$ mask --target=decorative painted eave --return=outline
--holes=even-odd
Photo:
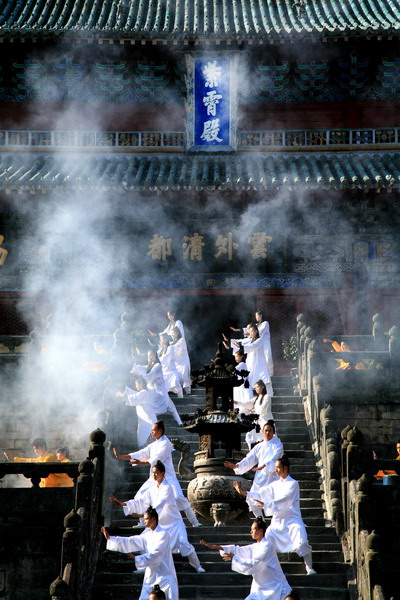
[[[270,43],[277,39],[291,39],[309,37],[329,37],[398,35],[400,30],[400,0],[28,0],[4,0],[0,20],[0,38],[39,38],[65,35],[80,38],[114,39],[144,42],[162,41],[166,43],[244,41],[259,43]]]
[[[8,193],[15,191],[20,192],[43,193],[69,190],[92,189],[96,190],[150,192],[183,191],[248,191],[279,190],[358,189],[363,190],[400,188],[400,152],[365,152],[295,153],[179,154],[144,154],[140,155],[81,153],[0,153],[0,189]]]

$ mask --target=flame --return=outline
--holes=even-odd
[[[366,369],[365,365],[361,362],[358,363],[357,362],[354,368],[356,369],[354,370],[364,370]]]
[[[339,366],[335,369],[338,370],[343,370],[350,369],[350,363],[346,363],[343,359],[338,358],[334,359],[338,362],[339,362]]]

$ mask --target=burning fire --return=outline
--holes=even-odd
[[[343,341],[339,344],[338,342],[327,339],[323,339],[323,343],[331,343],[333,349],[337,352],[350,352],[350,347]],[[352,368],[350,362],[346,362],[346,361],[340,358],[334,358],[340,364],[335,370],[348,370]],[[354,367],[355,370],[365,370],[365,366],[362,362],[358,362]]]

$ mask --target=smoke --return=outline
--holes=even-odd
[[[85,183],[94,174],[94,158],[89,152],[69,153],[60,150],[54,157],[60,183],[67,172],[79,172],[82,178],[82,189],[69,190],[67,182],[51,195],[14,201],[21,244],[31,245],[31,255],[24,272],[24,297],[18,305],[28,330],[34,332],[30,353],[22,361],[16,378],[7,382],[9,401],[23,404],[27,449],[33,436],[47,437],[49,447],[66,444],[80,452],[90,430],[96,426],[96,412],[115,404],[121,412],[121,426],[126,427],[126,416],[114,396],[116,383],[129,384],[129,346],[122,359],[111,334],[120,326],[120,313],[127,312],[128,331],[143,332],[142,341],[145,345],[147,328],[160,332],[166,326],[166,310],[171,310],[184,322],[194,368],[210,361],[223,330],[227,331],[229,324],[244,326],[271,289],[258,283],[271,276],[281,296],[269,297],[267,309],[276,352],[283,332],[295,327],[295,301],[293,287],[286,282],[298,269],[318,265],[317,249],[312,244],[312,237],[322,232],[350,236],[355,229],[339,209],[328,225],[319,198],[306,190],[267,192],[214,192],[193,197],[186,194],[142,197],[139,193],[121,189],[120,193],[90,189]],[[103,104],[91,92],[85,80],[95,75],[90,70],[80,77],[74,65],[93,62],[94,48],[74,49],[67,47],[31,57],[44,65],[41,86],[33,100],[27,129],[44,128],[44,113],[37,102],[46,93],[49,98],[58,98],[64,82],[64,101],[50,117],[46,129],[78,131],[116,129],[134,130],[133,124],[149,118],[147,105],[142,103],[140,114],[130,114],[131,104]],[[329,305],[324,305],[327,296],[314,295],[308,306],[311,318],[336,331],[343,326],[340,320],[341,303],[330,291]],[[171,102],[149,125],[149,129],[183,130],[182,109]],[[161,235],[171,243],[171,254],[164,260],[154,260],[149,254],[149,245],[154,235]],[[203,238],[202,260],[183,256],[185,237],[191,238],[196,232]],[[239,92],[256,89],[256,82],[242,60],[237,82]],[[109,60],[123,64],[127,59],[126,50],[109,47]],[[250,241],[256,234],[264,234],[265,256],[252,253],[255,245]],[[343,251],[340,242],[331,249],[330,263],[338,263]],[[210,278],[213,295],[199,294],[196,282],[203,281],[205,290]],[[146,292],[137,289],[135,277],[147,277]],[[294,248],[294,240],[303,237],[304,244]],[[63,65],[64,79],[60,77],[56,64]],[[78,102],[79,90],[85,93],[85,102]],[[104,407],[105,379],[108,396]],[[327,245],[321,244],[321,253],[326,252]],[[118,429],[118,423],[113,422],[114,434]],[[275,122],[276,129],[285,124]],[[72,63],[66,60],[72,52]],[[287,304],[281,303],[285,293]]]

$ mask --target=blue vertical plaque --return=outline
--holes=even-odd
[[[188,60],[188,92],[187,115],[188,149],[200,151],[227,151],[236,149],[236,103],[235,80],[232,74],[232,65],[235,60],[231,57],[214,55],[198,58],[190,56]]]

